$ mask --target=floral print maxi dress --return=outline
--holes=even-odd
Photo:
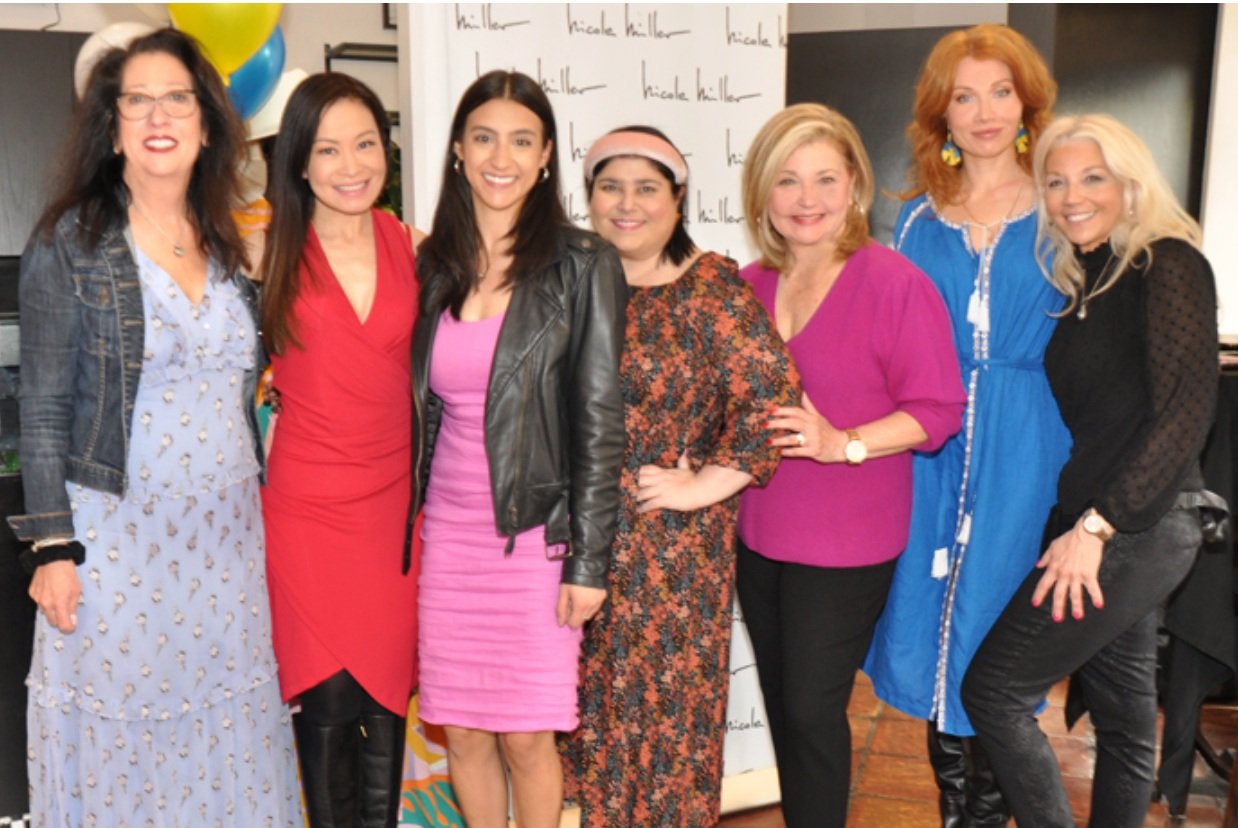
[[[564,743],[566,792],[582,806],[581,825],[596,828],[713,826],[718,820],[729,662],[734,564],[733,542],[738,497],[691,513],[662,510],[638,515],[636,499],[638,469],[649,464],[671,469],[686,451],[693,469],[709,464],[743,470],[762,485],[776,470],[779,450],[768,446],[764,425],[772,406],[799,404],[798,375],[768,316],[728,258],[706,252],[675,283],[633,290],[628,301],[625,353],[620,367],[627,435],[618,530],[613,552],[608,600],[586,629],[582,660],[581,725]]]
[[[68,483],[76,538],[86,547],[77,630],[65,635],[37,617],[28,720],[31,809],[34,826],[204,828],[301,826],[303,822],[288,713],[279,696],[265,580],[263,528],[258,496],[259,469],[245,415],[244,372],[254,364],[257,332],[233,282],[209,277],[205,297],[194,306],[168,274],[137,250],[146,324],[143,360],[127,459],[128,488],[123,498]]]

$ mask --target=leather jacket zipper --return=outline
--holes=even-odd
[[[411,568],[411,559],[413,540],[412,534],[421,502],[422,476],[422,459],[428,430],[424,418],[416,387],[414,380],[413,397],[414,416],[416,426],[413,437],[416,445],[412,467],[411,496],[408,513],[402,564],[402,574],[407,575]]]
[[[505,555],[510,555],[513,551],[518,521],[517,493],[520,491],[521,467],[525,418],[528,406],[529,388],[529,383],[526,376],[521,376],[521,398],[517,426],[517,436],[514,457],[512,484],[508,511],[509,519],[509,533],[508,542],[505,549]],[[528,374],[527,364],[521,368],[523,374]]]

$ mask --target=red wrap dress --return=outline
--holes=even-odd
[[[282,403],[263,496],[274,640],[283,697],[289,700],[345,668],[383,707],[403,716],[416,679],[416,572],[402,574],[403,548],[410,499],[411,429],[410,343],[417,299],[412,248],[405,226],[387,213],[372,212],[377,256],[377,288],[371,312],[362,323],[335,277],[312,226],[303,252],[300,291],[294,307],[295,335],[300,344],[271,359]]]

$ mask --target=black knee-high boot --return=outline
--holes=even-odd
[[[1010,818],[1009,810],[999,787],[990,760],[977,738],[968,738],[964,740],[967,751],[968,765],[967,790],[967,826],[1005,826]]]
[[[334,725],[321,725],[311,722],[302,714],[295,714],[293,719],[301,776],[310,828],[354,828],[357,816],[357,789],[358,771],[357,764],[360,734],[357,723]]]
[[[361,719],[361,825],[365,828],[393,828],[397,823],[400,805],[405,741],[405,718],[389,713],[365,713]]]
[[[967,756],[963,738],[938,731],[935,721],[929,721],[927,735],[929,757],[939,790],[939,807],[943,828],[964,828],[967,802]]]

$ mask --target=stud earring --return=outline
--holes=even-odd
[[[951,167],[958,167],[962,162],[962,158],[960,150],[954,143],[952,139],[952,134],[948,131],[946,140],[942,146],[940,153],[941,160],[947,165]]]
[[[550,175],[548,167],[542,167],[540,174],[540,181],[544,182],[549,179]]]
[[[1014,143],[1017,154],[1026,154],[1030,148],[1030,135],[1022,120],[1020,120]]]
[[[458,174],[462,174],[462,159],[457,156],[453,164],[453,170]]]

